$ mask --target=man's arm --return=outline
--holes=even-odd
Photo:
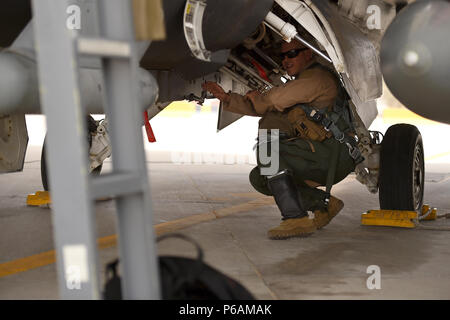
[[[268,111],[277,110],[281,112],[285,109],[300,103],[312,103],[321,109],[322,106],[328,106],[337,92],[335,81],[326,73],[316,69],[312,69],[306,70],[296,79],[280,86],[274,88],[262,95],[255,97],[253,102],[256,110],[258,113]]]
[[[216,82],[205,82],[202,86],[203,89],[210,92],[218,99],[223,103],[223,108],[228,111],[239,114],[251,116],[258,116],[253,107],[253,106],[248,97],[233,93],[227,94]]]
[[[272,89],[262,94],[258,92],[253,91],[244,96],[232,93],[228,94],[222,92],[211,86],[211,89],[217,91],[218,96],[211,91],[219,99],[224,102],[223,105],[226,110],[236,113],[250,115],[261,116],[268,112],[275,111],[281,111],[294,105],[300,103],[309,103],[317,98],[320,93],[320,87],[322,84],[313,77],[304,77],[287,83],[281,86],[272,88]],[[213,83],[221,89],[216,83]]]
[[[207,82],[203,85],[203,89],[211,92],[214,96],[222,101],[225,110],[240,114],[255,116],[261,116],[270,111],[281,111],[294,105],[300,103],[312,103],[319,108],[329,106],[337,94],[337,87],[334,79],[325,71],[321,71],[316,68],[304,71],[299,78],[261,94],[255,92],[242,96],[234,93],[228,94],[216,83],[212,82]]]

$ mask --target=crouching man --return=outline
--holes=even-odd
[[[244,96],[232,93],[226,93],[216,82],[206,82],[202,87],[223,102],[224,109],[235,113],[252,116],[260,116],[259,127],[269,132],[269,139],[259,141],[259,149],[263,143],[270,151],[272,138],[270,136],[279,132],[278,140],[279,166],[277,172],[271,175],[262,174],[263,169],[268,165],[263,163],[258,155],[258,165],[250,173],[250,181],[256,190],[266,195],[273,196],[282,216],[282,221],[280,225],[268,231],[269,239],[284,239],[292,237],[305,237],[328,224],[344,206],[343,202],[317,187],[326,185],[328,190],[354,170],[355,162],[349,153],[347,144],[337,140],[335,135],[337,131],[347,137],[351,136],[351,124],[338,111],[336,105],[341,92],[339,82],[333,73],[316,62],[312,51],[299,42],[293,41],[282,45],[281,50],[282,63],[285,71],[295,79],[261,94],[257,92],[251,92]],[[323,126],[323,119],[334,119],[333,126],[334,132]],[[314,219],[309,218],[307,211],[314,211]],[[334,117],[328,117],[329,112],[334,114]],[[312,118],[313,113],[316,117]]]

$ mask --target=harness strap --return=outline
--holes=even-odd
[[[339,154],[339,146],[338,144],[334,144],[332,150],[331,161],[330,166],[328,170],[326,184],[326,196],[324,200],[326,206],[328,207],[329,202],[331,195],[331,189],[333,185],[337,169]]]
[[[341,117],[338,113],[334,112],[327,112],[325,109],[319,110],[309,105],[303,104],[295,105],[301,107],[307,115],[309,117],[314,121],[323,125],[326,131],[330,131],[335,139],[341,143],[345,143],[349,150],[349,154],[355,162],[357,164],[364,160],[358,147],[355,139],[346,134],[346,130],[341,130],[337,124]]]

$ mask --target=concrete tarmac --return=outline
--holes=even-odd
[[[269,240],[266,235],[268,229],[280,223],[280,214],[272,198],[257,193],[248,182],[248,174],[254,166],[248,164],[222,165],[190,165],[163,163],[149,163],[154,225],[157,233],[179,232],[196,240],[203,248],[206,262],[243,284],[257,299],[450,299],[450,232],[440,231],[364,226],[360,224],[361,212],[379,208],[377,195],[372,195],[351,175],[333,188],[333,194],[345,202],[344,210],[327,226],[307,238],[295,238],[287,240]],[[26,195],[41,189],[39,156],[40,148],[32,147],[23,172],[0,176],[0,299],[59,299],[53,249],[52,213],[49,208],[26,207]],[[104,240],[99,254],[103,285],[105,264],[118,257],[115,235],[116,220],[114,202],[110,200],[96,203],[97,238]],[[450,212],[450,165],[431,164],[427,167],[425,201],[438,208],[440,214]],[[178,239],[168,239],[158,244],[158,254],[194,257],[196,253],[192,245]],[[370,266],[379,266],[380,289],[369,289],[367,283],[372,274]],[[425,223],[429,226],[450,226],[449,218]],[[106,172],[111,163],[105,162]]]
[[[334,187],[332,193],[344,201],[345,207],[329,225],[307,238],[297,238],[286,240],[269,240],[266,231],[280,223],[280,214],[272,198],[257,193],[248,182],[248,175],[255,160],[252,150],[258,118],[245,117],[219,133],[216,133],[217,110],[209,112],[198,112],[197,108],[187,105],[186,109],[164,111],[151,121],[158,143],[146,144],[151,191],[154,227],[158,235],[177,232],[187,235],[197,241],[203,249],[207,263],[242,283],[257,299],[450,299],[450,232],[444,231],[365,226],[361,225],[361,213],[379,208],[378,195],[371,194],[351,175]],[[26,207],[26,196],[42,189],[40,175],[40,151],[45,132],[44,118],[40,116],[27,117],[30,142],[23,172],[0,175],[0,299],[59,299],[53,239],[52,212],[48,207]],[[417,125],[424,139],[426,166],[425,202],[437,208],[439,214],[450,213],[450,145],[446,139],[450,134],[450,126],[425,120],[403,109],[386,109],[370,128],[383,132],[391,125],[402,122]],[[114,200],[96,203],[96,228],[100,249],[101,286],[105,283],[104,273],[105,265],[118,257]],[[192,245],[178,239],[169,239],[157,244],[159,254],[193,257],[197,254]],[[450,218],[422,223],[431,226],[450,227]],[[373,287],[373,274],[374,267],[380,272],[379,289]],[[107,160],[104,166],[104,173],[110,171],[111,163]]]

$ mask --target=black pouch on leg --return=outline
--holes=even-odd
[[[293,178],[291,174],[288,170],[284,170],[269,178],[268,179],[268,186],[274,197],[277,205],[282,215],[283,220],[288,219],[295,218],[299,218],[307,216],[307,213],[302,203],[297,187],[294,182]]]

